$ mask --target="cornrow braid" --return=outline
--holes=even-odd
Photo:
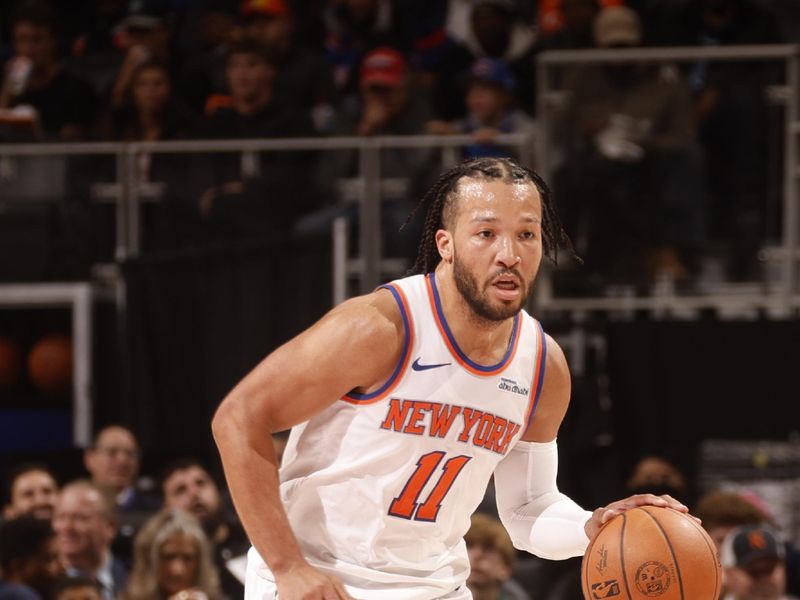
[[[444,220],[450,220],[456,198],[454,191],[462,178],[474,178],[488,180],[500,179],[512,183],[532,183],[538,190],[542,205],[542,231],[544,255],[557,264],[559,248],[565,248],[581,263],[580,259],[575,253],[570,239],[563,228],[549,188],[540,175],[531,169],[520,165],[511,159],[497,157],[472,159],[465,161],[441,174],[438,180],[423,197],[409,217],[409,221],[424,206],[428,205],[422,236],[415,262],[408,274],[425,274],[433,271],[441,260],[435,240],[436,231],[444,227]]]

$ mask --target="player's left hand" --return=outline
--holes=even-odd
[[[585,524],[585,531],[590,540],[594,538],[605,523],[611,519],[627,510],[641,506],[651,505],[659,507],[670,508],[688,514],[688,508],[683,504],[674,498],[668,495],[657,496],[652,494],[637,494],[621,500],[613,502],[604,507],[599,508],[594,511],[591,518]],[[696,520],[700,523],[699,519],[692,517]]]

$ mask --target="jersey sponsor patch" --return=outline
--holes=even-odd
[[[506,391],[525,396],[529,396],[529,388],[519,385],[515,380],[505,377],[501,377],[500,381],[498,385],[499,390]]]

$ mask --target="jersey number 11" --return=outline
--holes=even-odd
[[[388,514],[393,516],[420,521],[434,522],[436,519],[443,500],[451,488],[457,477],[471,457],[461,455],[448,459],[443,465],[441,474],[433,489],[423,503],[418,503],[419,495],[447,453],[440,451],[435,451],[424,455],[417,461],[417,468],[411,476],[399,496],[394,499],[390,505]]]

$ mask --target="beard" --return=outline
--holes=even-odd
[[[477,318],[482,321],[492,323],[501,322],[516,315],[526,303],[531,289],[531,282],[526,282],[517,269],[500,269],[489,277],[480,288],[476,277],[465,268],[454,253],[453,260],[453,267],[456,286],[461,295]],[[505,274],[513,274],[518,279],[521,293],[518,302],[501,302],[497,305],[492,305],[489,300],[487,291],[494,279]]]

